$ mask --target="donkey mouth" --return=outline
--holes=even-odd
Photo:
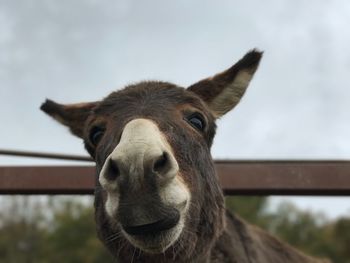
[[[125,238],[129,241],[131,245],[149,253],[161,253],[174,244],[181,235],[184,225],[187,201],[180,202],[179,204],[168,204],[162,201],[159,196],[143,194],[141,201],[139,197],[136,201],[132,196],[124,196],[125,199],[121,200],[115,218],[123,236]]]
[[[182,231],[183,225],[183,217],[180,212],[175,209],[170,212],[172,213],[163,214],[162,217],[155,217],[153,221],[149,221],[146,223],[142,223],[142,221],[136,222],[135,221],[130,224],[132,220],[125,221],[120,223],[121,228],[124,233],[125,238],[134,246],[146,252],[154,254],[162,253],[176,241]]]
[[[162,232],[170,229],[174,227],[178,224],[180,217],[180,215],[178,211],[177,213],[173,213],[173,217],[166,217],[151,223],[139,225],[124,225],[122,226],[125,232],[130,235],[135,236],[150,236],[158,234]]]

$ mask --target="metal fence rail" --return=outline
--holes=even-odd
[[[226,194],[241,195],[323,195],[327,196],[336,195],[350,195],[350,161],[216,161],[215,163],[222,186]],[[93,194],[95,178],[95,170],[94,166],[25,166],[15,167],[7,166],[5,167],[0,167],[0,194]]]
[[[93,160],[88,156],[73,155],[56,153],[37,152],[27,151],[16,150],[4,149],[0,149],[0,155],[12,156],[21,157],[34,158],[55,159],[71,161],[76,161],[93,162]]]

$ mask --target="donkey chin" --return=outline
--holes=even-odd
[[[165,251],[172,245],[177,241],[181,234],[184,227],[184,217],[180,215],[172,218],[164,219],[160,221],[143,226],[131,227],[122,227],[122,232],[127,240],[134,246],[148,253],[155,254],[163,253]]]
[[[158,203],[146,201],[142,206],[138,203],[136,207],[128,205],[128,207],[119,206],[116,216],[110,218],[112,222],[114,221],[120,230],[121,234],[134,246],[145,252],[153,254],[159,254],[164,252],[178,240],[184,229],[188,208],[189,198],[187,194],[186,199],[177,204],[165,204],[162,200]],[[174,190],[174,186],[168,186],[171,188]],[[174,194],[178,193],[180,191],[175,191]],[[181,191],[183,189],[176,189]]]

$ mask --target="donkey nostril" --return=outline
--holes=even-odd
[[[169,160],[168,154],[165,151],[154,163],[153,167],[153,171],[158,173],[163,171],[167,168]]]
[[[113,161],[110,161],[108,165],[107,173],[105,175],[106,179],[109,180],[116,180],[117,176],[118,177],[120,173],[117,163]]]

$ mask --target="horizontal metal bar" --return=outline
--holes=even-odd
[[[55,153],[35,152],[29,151],[22,151],[14,150],[0,149],[0,155],[14,156],[21,157],[39,158],[52,159],[66,160],[73,161],[82,161],[93,162],[93,161],[90,157],[86,156],[74,155],[61,154]]]
[[[350,161],[215,161],[216,167],[224,192],[231,195],[345,195],[350,196]],[[95,179],[95,170],[94,166],[30,166],[14,167],[8,166],[6,167],[0,167],[0,194],[93,194]]]
[[[95,169],[93,166],[21,166],[19,167],[0,167],[0,194],[93,194]]]
[[[217,161],[216,166],[220,179],[221,183],[226,194],[259,195],[350,195],[350,161],[240,161],[236,162],[228,161]]]

